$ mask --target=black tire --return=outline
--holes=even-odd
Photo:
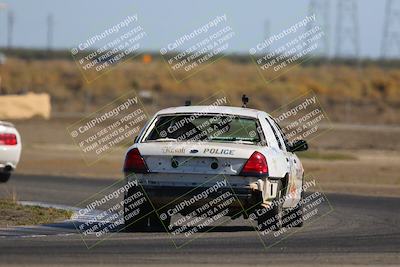
[[[10,179],[11,175],[11,173],[9,172],[3,172],[1,173],[0,174],[0,183],[4,183],[8,181]]]
[[[171,217],[170,216],[166,216],[168,217],[162,221],[161,220],[155,211],[149,216],[149,225],[151,230],[154,231],[158,231],[165,232],[168,228],[170,224]],[[164,212],[160,212],[159,215],[163,213]]]
[[[282,223],[283,217],[283,203],[284,202],[280,201],[282,194],[282,185],[280,181],[278,184],[278,189],[277,196],[274,200],[271,206],[267,208],[263,207],[257,210],[255,214],[258,214],[257,219],[258,227],[259,231],[277,231],[281,229],[283,225]]]
[[[149,216],[152,209],[147,197],[145,203],[141,204],[140,207],[136,207],[130,208],[130,203],[126,203],[127,198],[128,198],[139,191],[135,187],[134,189],[130,188],[124,198],[125,202],[124,203],[124,230],[127,232],[135,232],[144,231],[148,230],[149,226]],[[139,208],[137,215],[133,216],[131,215]]]

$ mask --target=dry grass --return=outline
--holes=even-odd
[[[357,157],[353,154],[336,152],[332,152],[312,151],[307,151],[299,153],[298,152],[298,156],[302,159],[306,159],[323,160],[331,161],[342,160],[357,160]]]
[[[251,97],[251,106],[265,110],[271,111],[290,101],[299,95],[310,90],[316,92],[329,115],[335,121],[394,123],[400,122],[400,117],[398,113],[400,105],[400,69],[383,69],[376,66],[370,66],[360,69],[346,65],[296,66],[272,81],[275,73],[267,72],[263,73],[265,79],[268,83],[263,80],[254,65],[235,63],[227,59],[222,59],[207,67],[202,71],[181,82],[175,81],[164,62],[156,61],[149,64],[144,64],[139,61],[129,61],[121,64],[108,73],[91,83],[87,83],[74,62],[65,60],[35,60],[29,61],[10,58],[2,68],[2,89],[10,93],[14,93],[26,89],[38,92],[47,92],[51,95],[55,111],[89,111],[97,108],[130,90],[147,90],[153,93],[153,98],[147,105],[150,112],[159,108],[183,104],[185,99],[190,98],[196,103],[208,97],[221,89],[227,94],[234,105],[239,105],[241,94],[245,93]],[[179,77],[184,77],[184,73],[175,73]]]
[[[31,225],[44,224],[67,219],[71,217],[72,213],[69,211],[62,210],[51,208],[46,208],[35,206],[24,206],[17,203],[15,201],[2,199],[0,202],[0,227],[5,227],[19,225]]]

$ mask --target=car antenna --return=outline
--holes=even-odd
[[[249,101],[249,97],[247,97],[244,93],[242,96],[242,101],[243,105],[242,106],[243,108],[247,108],[247,104]]]
[[[186,100],[185,102],[185,106],[191,106],[191,100]]]

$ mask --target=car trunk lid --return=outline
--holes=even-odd
[[[150,172],[171,173],[206,174],[217,174],[238,175],[247,160],[255,150],[255,145],[229,143],[203,142],[204,143],[184,142],[149,142],[136,144],[147,165]]]

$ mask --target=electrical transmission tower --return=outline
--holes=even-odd
[[[335,51],[336,57],[341,58],[354,58],[359,59],[360,53],[359,29],[358,14],[357,5],[356,0],[338,0],[337,12],[336,39]]]
[[[384,24],[383,35],[381,46],[381,58],[385,59],[390,58],[400,57],[400,5],[399,1],[387,0],[386,3],[385,14],[384,18],[385,18]]]
[[[330,31],[330,11],[329,0],[310,0],[309,4],[309,8],[308,12],[310,17],[315,14],[316,20],[307,24],[307,31],[311,30],[317,26],[321,28],[321,30],[324,34],[318,42],[318,48],[315,52],[318,56],[322,56],[329,57],[330,47],[329,39]],[[311,47],[311,44],[307,45]]]

